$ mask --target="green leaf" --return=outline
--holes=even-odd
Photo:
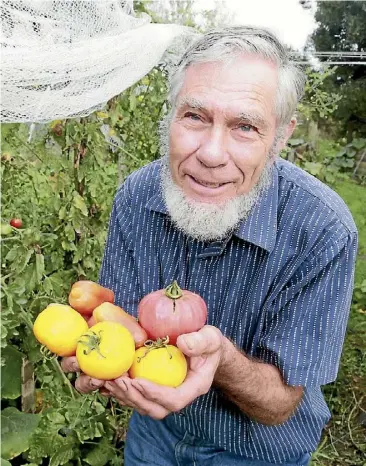
[[[353,148],[354,147],[358,150],[363,149],[361,148],[366,147],[366,139],[362,138],[357,138],[359,139],[354,139],[351,144],[352,144]]]
[[[9,261],[11,262],[16,258],[19,253],[19,248],[18,246],[14,246],[13,248],[9,250],[9,251],[5,257],[5,261]]]
[[[313,162],[306,162],[304,165],[305,170],[309,172],[311,174],[315,176],[319,176],[322,171],[323,167],[321,163]]]
[[[2,398],[13,399],[18,398],[21,394],[21,369],[23,354],[16,349],[12,346],[7,346],[2,352],[2,356],[5,362],[5,365],[1,367],[1,392]]]
[[[88,216],[88,211],[84,200],[82,196],[76,192],[74,193],[73,204],[74,206],[83,213],[84,216]]]
[[[40,283],[43,277],[44,272],[45,268],[44,263],[44,258],[43,254],[36,254],[36,278],[38,282],[39,283]]]
[[[304,143],[304,140],[302,139],[297,139],[293,138],[288,140],[288,144],[293,147],[298,146]]]
[[[64,220],[66,217],[66,207],[64,206],[62,206],[59,211],[59,212],[58,216],[60,220]]]
[[[47,412],[47,417],[52,423],[53,424],[58,424],[62,426],[64,426],[65,422],[65,417],[60,413],[56,411],[52,411],[48,413]]]
[[[356,155],[357,151],[356,150],[351,148],[347,148],[347,149],[346,153],[347,157],[352,158]]]
[[[108,464],[109,461],[114,458],[115,454],[114,448],[106,442],[102,442],[91,450],[88,453],[85,458],[86,463],[87,463],[91,466],[102,466]]]
[[[11,463],[6,460],[5,461],[2,457],[1,460],[1,466],[12,466]]]
[[[343,157],[345,154],[346,156],[347,150],[346,148],[342,148],[336,155],[336,157]]]
[[[17,268],[18,272],[22,272],[25,268],[29,262],[35,250],[31,249],[29,250],[28,250],[25,256],[23,261],[19,264]]]
[[[75,231],[71,224],[67,224],[64,230],[65,235],[67,239],[71,242],[73,242],[75,239]]]
[[[26,451],[29,447],[29,439],[37,427],[41,419],[40,415],[36,414],[23,413],[12,407],[8,407],[1,412],[1,423],[2,427],[1,431],[2,457],[6,459],[11,459]]]
[[[71,444],[62,446],[61,448],[52,455],[50,461],[49,466],[58,466],[66,464],[67,462],[73,458],[74,454],[74,447],[73,443]]]

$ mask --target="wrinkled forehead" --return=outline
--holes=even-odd
[[[212,62],[191,64],[186,71],[182,85],[177,97],[175,105],[177,109],[186,106],[198,109],[210,107],[218,107],[233,103],[236,107],[242,101],[249,105],[259,102],[268,109],[274,110],[278,84],[278,68],[276,64],[264,59],[252,56],[245,56],[225,62]]]

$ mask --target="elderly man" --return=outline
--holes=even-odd
[[[294,113],[304,87],[304,75],[290,61],[284,48],[272,34],[264,30],[246,27],[229,27],[205,34],[187,50],[172,76],[170,94],[171,111],[161,125],[161,158],[132,174],[118,191],[114,203],[100,281],[116,293],[116,303],[136,316],[137,304],[143,296],[176,280],[183,287],[201,295],[208,305],[208,325],[198,332],[180,336],[177,344],[190,361],[186,381],[178,388],[163,387],[141,379],[130,380],[127,375],[106,383],[81,376],[76,383],[82,393],[100,386],[102,392],[114,396],[121,404],[135,408],[129,427],[125,451],[126,466],[143,465],[307,465],[330,414],[321,392],[321,386],[335,380],[351,301],[357,238],[357,232],[348,208],[333,191],[297,167],[277,157],[295,127]],[[63,362],[67,368],[76,361],[69,359]]]

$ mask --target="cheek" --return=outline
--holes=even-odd
[[[193,131],[188,131],[183,127],[179,125],[175,125],[171,127],[170,138],[170,148],[171,156],[175,159],[184,159],[188,155],[195,152],[198,148],[200,144],[199,137],[198,133]]]
[[[236,167],[239,169],[243,176],[243,181],[239,189],[239,194],[248,193],[257,182],[265,166],[267,161],[267,157],[268,149],[262,144],[254,144],[249,146],[236,157]]]

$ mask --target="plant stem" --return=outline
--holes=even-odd
[[[64,385],[67,386],[73,400],[77,399],[76,398],[75,394],[75,390],[74,388],[65,374],[62,370],[58,361],[57,358],[55,358],[51,360],[53,366],[60,377]]]
[[[172,284],[165,288],[165,295],[170,298],[172,299],[176,299],[180,298],[183,294],[181,289],[178,284],[176,280],[174,280]]]

